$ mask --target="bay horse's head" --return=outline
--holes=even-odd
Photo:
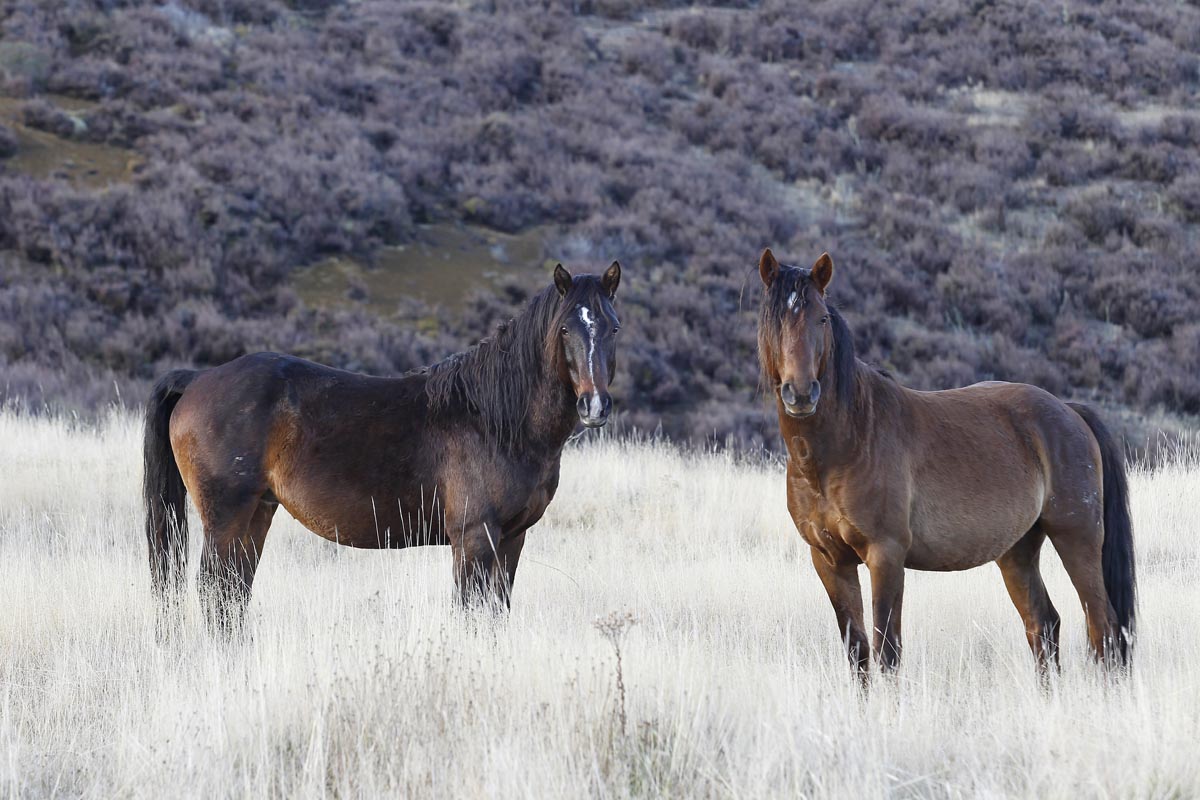
[[[816,413],[822,390],[821,380],[831,360],[835,342],[835,324],[842,322],[826,300],[825,291],[833,274],[833,263],[828,253],[822,254],[811,269],[780,265],[768,247],[760,257],[759,270],[765,289],[759,328],[759,354],[764,377],[778,395],[786,414],[795,418],[806,418]]]
[[[615,337],[621,326],[613,306],[621,272],[620,265],[615,260],[599,279],[591,275],[572,276],[560,263],[554,270],[554,281],[561,299],[556,329],[552,332],[557,342],[560,376],[576,396],[576,409],[583,424],[588,427],[600,427],[606,423],[611,412],[612,402],[608,387],[615,373]]]

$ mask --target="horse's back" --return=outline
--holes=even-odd
[[[963,412],[976,418],[979,430],[994,424],[996,432],[1005,433],[1009,427],[1040,451],[1043,461],[1080,459],[1088,455],[1100,455],[1093,447],[1095,441],[1087,424],[1066,402],[1042,388],[1029,384],[998,381],[980,382],[960,389],[929,393],[946,399],[953,398]]]
[[[398,378],[382,378],[334,368],[294,356],[270,352],[261,352],[243,356],[199,373],[184,398],[192,414],[227,416],[232,408],[248,415],[265,411],[275,411],[316,418],[355,417],[364,409],[378,411],[386,404],[405,405],[422,410],[426,407],[423,376],[415,374]]]
[[[1078,445],[1091,439],[1089,428],[1079,415],[1064,401],[1042,388],[1029,384],[998,381],[987,381],[960,388],[929,392],[915,392],[928,416],[938,424],[950,420],[965,424],[979,436],[987,437],[991,434],[1006,437],[1011,432],[1034,437],[1051,445]]]

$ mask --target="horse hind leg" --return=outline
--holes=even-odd
[[[495,570],[495,588],[499,601],[505,609],[511,609],[511,596],[515,581],[515,577],[521,553],[524,545],[526,529],[504,537],[497,549],[497,559],[493,569]]]
[[[277,504],[260,496],[252,496],[205,520],[204,530],[205,536],[199,576],[200,597],[212,632],[228,635],[240,630],[265,541]]]
[[[1028,643],[1040,672],[1045,674],[1052,663],[1056,670],[1059,666],[1059,639],[1060,617],[1050,599],[1039,569],[1040,553],[1046,537],[1040,527],[1036,525],[997,561],[1010,597],[1024,623]]]
[[[1098,524],[1085,524],[1071,525],[1059,524],[1053,527],[1046,526],[1046,532],[1078,594],[1085,614],[1089,639],[1095,658],[1110,666],[1118,655],[1115,645],[1118,630],[1115,613],[1110,603],[1105,585],[1102,567],[1103,528]]]

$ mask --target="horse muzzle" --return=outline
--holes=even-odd
[[[580,395],[577,400],[577,410],[581,421],[586,427],[595,428],[604,426],[608,420],[612,407],[611,397],[608,393],[593,390]]]
[[[816,412],[821,392],[820,382],[812,381],[808,389],[807,396],[802,398],[792,382],[784,382],[780,387],[780,397],[784,407],[785,413],[794,418],[803,419],[811,416]]]

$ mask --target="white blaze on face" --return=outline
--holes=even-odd
[[[795,312],[798,298],[798,293],[794,291],[789,294],[787,303],[787,307]]]
[[[587,361],[589,377],[594,386],[594,354],[596,343],[596,322],[589,308],[581,306],[579,310],[579,317],[587,330],[588,336],[588,346]],[[589,413],[594,417],[599,416],[601,409],[601,400],[598,392],[593,389],[592,396],[590,400]]]
[[[579,310],[579,317],[587,330],[588,334],[588,353],[587,358],[589,377],[594,380],[594,356],[596,332],[595,321],[591,314],[590,310],[585,306],[581,306]]]

